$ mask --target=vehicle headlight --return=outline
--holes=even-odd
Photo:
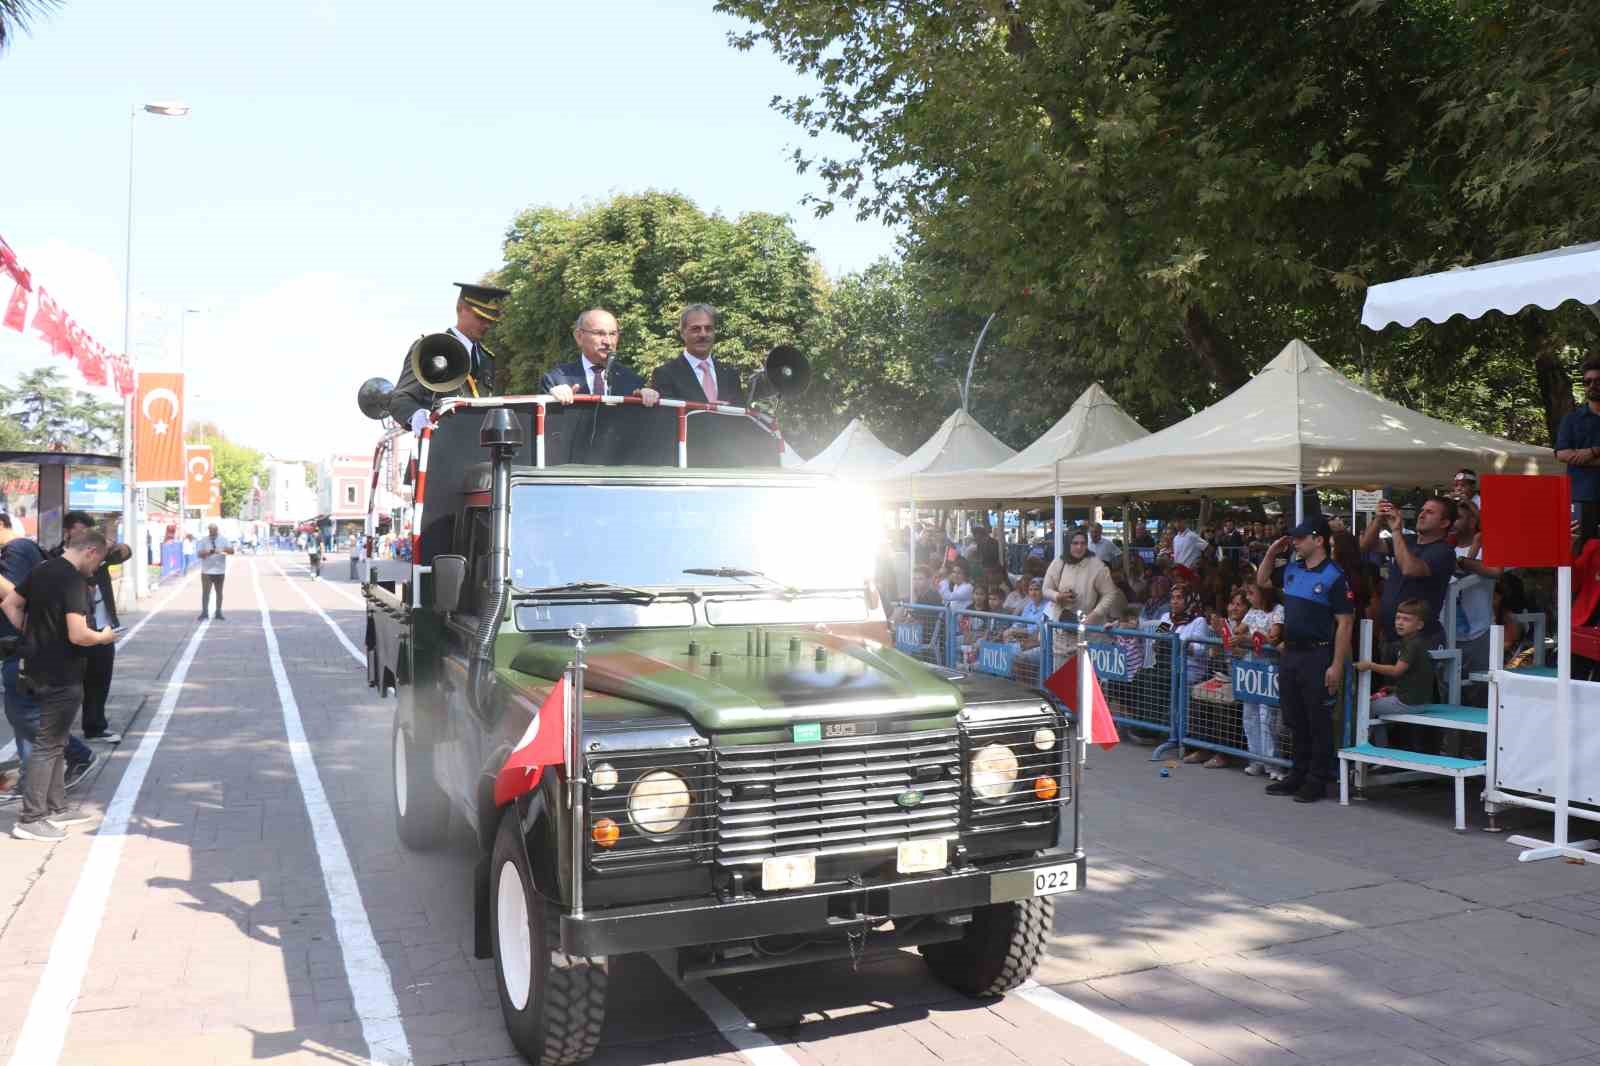
[[[999,803],[1009,798],[1019,772],[1019,764],[1017,758],[1010,748],[1001,744],[991,744],[982,748],[973,756],[970,766],[970,788],[975,797],[988,803]]]
[[[629,791],[627,808],[630,820],[639,831],[647,836],[658,837],[669,835],[679,829],[687,816],[691,805],[690,791],[683,779],[671,771],[657,770],[645,774],[637,780]]]

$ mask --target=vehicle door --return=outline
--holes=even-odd
[[[475,826],[477,812],[475,791],[486,745],[485,731],[490,727],[472,708],[469,686],[472,655],[488,594],[488,571],[492,530],[489,509],[485,506],[468,506],[455,528],[454,551],[466,558],[468,573],[457,610],[445,622],[445,648],[440,670],[452,727],[445,786]]]

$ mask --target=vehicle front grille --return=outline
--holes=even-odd
[[[766,857],[794,853],[813,853],[823,856],[894,850],[904,840],[956,835],[960,819],[962,779],[959,734],[951,729],[805,743],[724,748],[718,751],[716,859],[723,866],[759,866]]]

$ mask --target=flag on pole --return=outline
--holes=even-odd
[[[1075,716],[1088,741],[1108,750],[1121,741],[1091,661],[1088,672],[1088,681],[1092,711],[1086,716],[1079,712],[1079,700],[1078,654],[1074,654],[1057,670],[1046,679],[1044,687],[1058,698]]]
[[[133,411],[136,463],[135,480],[138,487],[180,486],[185,482],[182,406],[183,375],[170,373],[142,373],[138,375],[137,396]]]
[[[504,806],[538,786],[544,767],[563,764],[564,759],[564,741],[569,711],[571,689],[567,675],[563,675],[551,690],[497,775],[494,790],[494,799],[497,806]]]

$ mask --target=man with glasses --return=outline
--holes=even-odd
[[[581,355],[578,360],[559,365],[542,375],[539,392],[550,395],[563,404],[573,404],[575,395],[618,396],[638,395],[646,406],[654,406],[659,398],[657,391],[646,386],[641,376],[615,356],[619,337],[619,326],[616,318],[604,308],[592,308],[581,312],[574,323],[573,336]]]
[[[652,385],[663,397],[701,403],[717,403],[738,406],[745,404],[737,368],[716,361],[712,352],[716,336],[716,311],[709,304],[691,304],[681,311],[679,332],[684,344],[681,355],[657,367],[652,374]]]
[[[1582,380],[1586,402],[1564,416],[1558,428],[1555,449],[1555,458],[1568,466],[1572,502],[1579,508],[1579,533],[1576,549],[1600,533],[1600,356],[1592,356],[1582,366]]]
[[[454,392],[447,394],[430,390],[417,379],[412,371],[409,349],[390,400],[390,414],[399,423],[417,431],[425,424],[434,403],[448,396],[486,396],[495,394],[495,357],[481,343],[491,326],[499,320],[501,303],[510,292],[502,288],[466,283],[454,283],[461,290],[456,302],[456,323],[446,331],[462,345],[470,358],[468,377]]]

